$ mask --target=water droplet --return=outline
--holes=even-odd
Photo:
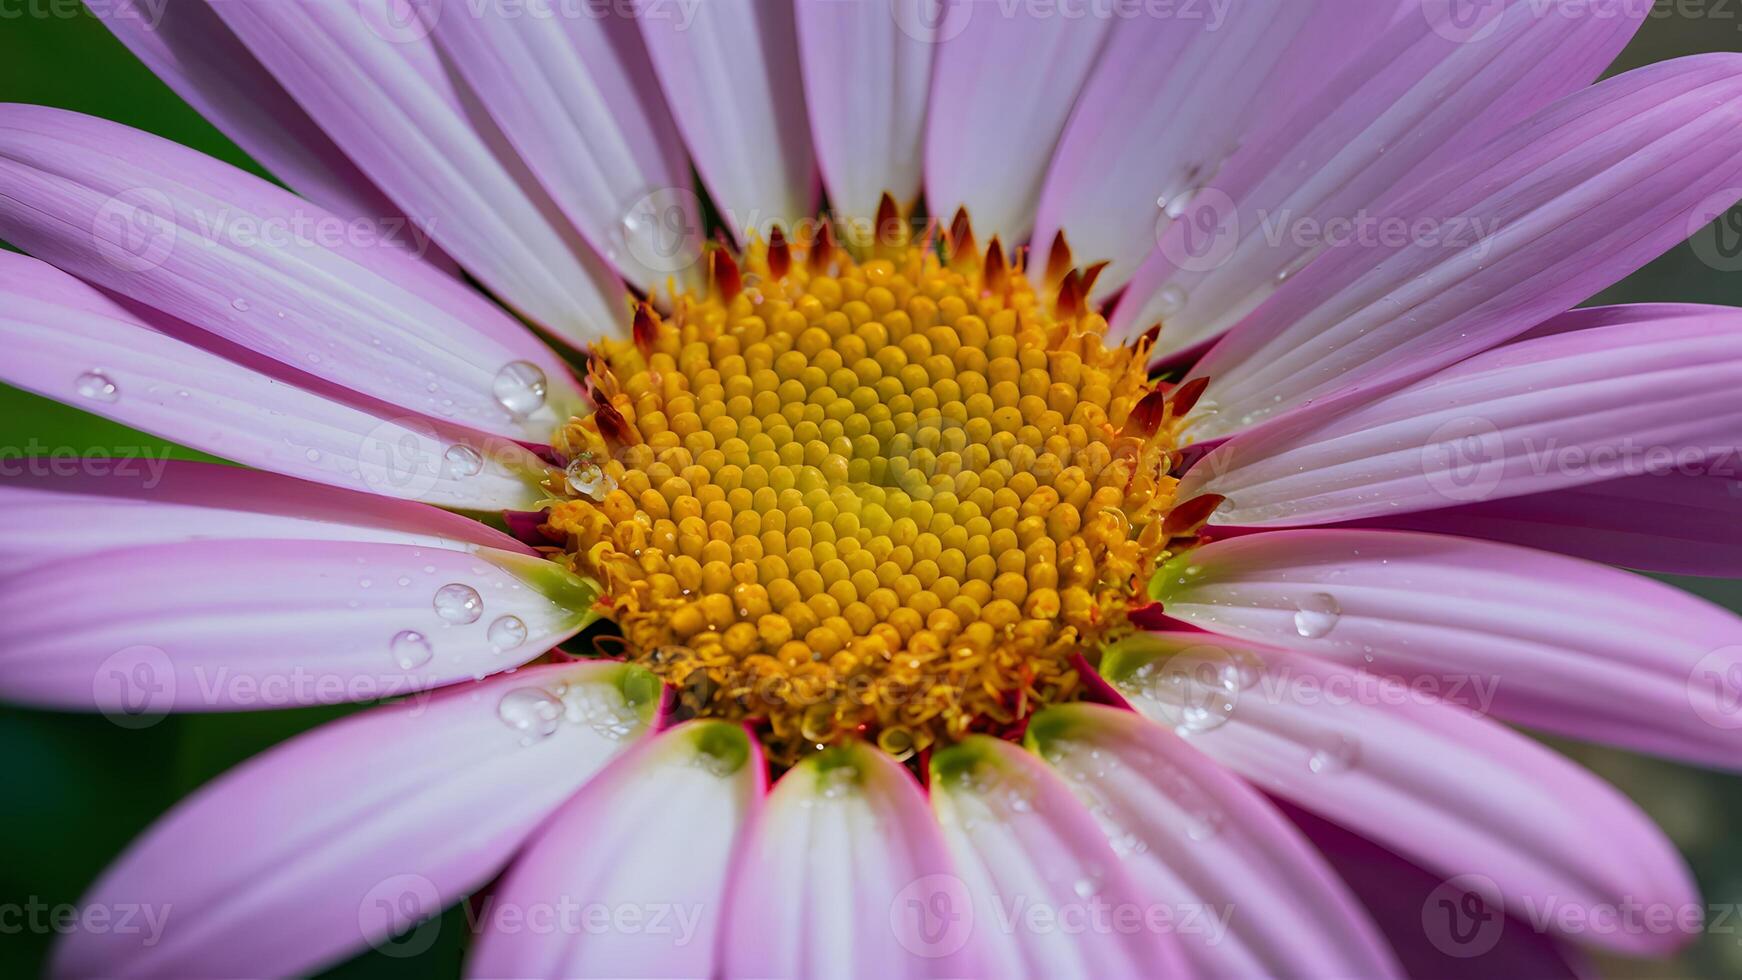
[[[111,404],[119,399],[119,390],[116,384],[108,377],[100,371],[93,371],[80,375],[76,380],[76,390],[79,395],[92,400]]]
[[[1191,840],[1202,841],[1215,837],[1220,831],[1223,820],[1222,815],[1219,811],[1204,809],[1187,813],[1186,833]]]
[[[493,393],[498,403],[512,415],[518,418],[524,418],[535,413],[544,406],[547,392],[547,378],[542,369],[529,361],[515,361],[504,366],[496,375],[493,381]]]
[[[404,670],[411,670],[429,663],[433,656],[433,650],[428,640],[423,634],[416,631],[406,630],[395,635],[390,642],[390,651],[397,665]]]
[[[459,477],[469,477],[478,474],[483,469],[483,459],[477,451],[468,446],[455,444],[446,450],[444,458],[451,473]]]
[[[827,800],[843,799],[852,795],[857,791],[859,776],[857,770],[849,766],[837,766],[826,771],[822,776],[820,798]]]
[[[575,456],[569,463],[566,469],[567,484],[574,493],[596,500],[603,500],[606,495],[617,488],[617,483],[604,469],[592,454],[583,452]]]
[[[1207,647],[1202,651],[1187,651],[1163,663],[1145,665],[1130,678],[1142,696],[1154,701],[1162,710],[1163,719],[1183,736],[1196,735],[1219,728],[1228,721],[1234,710],[1242,689],[1243,674],[1220,648]]]
[[[442,586],[434,595],[433,605],[438,615],[447,622],[459,625],[474,623],[480,618],[483,610],[483,600],[475,588],[459,583],[453,583]]]
[[[566,718],[572,722],[586,725],[596,734],[612,740],[623,740],[644,728],[644,720],[634,707],[627,703],[616,690],[593,685],[576,689],[568,695],[565,706]]]
[[[1262,678],[1265,668],[1264,661],[1256,654],[1244,648],[1233,647],[1228,649],[1226,661],[1222,665],[1222,681],[1224,685],[1231,685],[1240,690],[1248,690],[1257,685]]]
[[[1092,878],[1086,877],[1078,879],[1073,886],[1073,890],[1079,898],[1086,900],[1090,898],[1096,893],[1097,887],[1096,883]]]
[[[490,624],[487,631],[487,639],[497,652],[503,652],[519,647],[528,637],[528,627],[519,617],[508,615],[497,619]]]
[[[244,298],[238,297],[233,300],[231,304],[232,308],[238,312],[248,312],[251,308],[250,303]]]
[[[1187,303],[1188,295],[1183,287],[1170,284],[1162,288],[1157,295],[1157,310],[1159,314],[1165,316],[1175,314],[1181,311]]]
[[[1299,601],[1294,623],[1297,632],[1302,638],[1315,639],[1324,637],[1336,626],[1341,615],[1341,610],[1337,601],[1331,594],[1320,592],[1307,595]]]
[[[498,717],[512,729],[521,734],[521,745],[531,745],[555,733],[563,721],[566,709],[563,701],[548,691],[538,687],[528,687],[513,690],[504,695],[498,706]]]
[[[1328,733],[1314,740],[1308,761],[1308,767],[1312,772],[1329,774],[1345,771],[1353,766],[1359,759],[1359,743],[1352,737],[1336,733]]]

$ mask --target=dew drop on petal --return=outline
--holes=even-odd
[[[1235,647],[1227,650],[1227,658],[1221,665],[1221,676],[1223,684],[1230,685],[1239,690],[1249,690],[1258,684],[1263,675],[1265,667],[1263,660],[1249,650]]]
[[[475,450],[468,446],[456,444],[447,449],[443,456],[452,475],[460,477],[469,477],[478,474],[483,468],[482,456]]]
[[[1302,638],[1315,639],[1324,637],[1337,625],[1342,612],[1336,599],[1329,593],[1319,592],[1307,595],[1300,600],[1293,620],[1297,632]]]
[[[428,640],[423,634],[416,631],[406,630],[395,634],[390,643],[390,651],[396,664],[403,670],[411,670],[429,663],[433,656],[433,650]]]
[[[1307,767],[1312,773],[1329,774],[1347,771],[1359,760],[1359,744],[1354,738],[1336,733],[1327,733],[1313,741]]]
[[[1204,809],[1188,814],[1186,832],[1189,838],[1196,841],[1208,840],[1219,834],[1223,820],[1221,812]]]
[[[1177,313],[1185,307],[1189,296],[1182,287],[1170,284],[1162,288],[1157,295],[1157,312],[1164,316]]]
[[[497,372],[493,381],[492,390],[496,401],[514,417],[523,418],[534,414],[544,406],[547,392],[547,378],[542,369],[529,361],[515,361],[506,365]]]
[[[239,297],[232,300],[231,307],[238,312],[248,312],[251,308],[250,303],[244,298]]]
[[[449,583],[436,591],[433,601],[433,606],[438,615],[446,622],[458,625],[474,623],[480,618],[483,610],[483,600],[475,588],[459,583]]]
[[[116,384],[106,375],[99,371],[92,371],[80,375],[75,382],[76,392],[83,397],[99,402],[112,403],[118,400],[119,390]]]
[[[530,745],[554,734],[563,722],[566,708],[563,701],[549,691],[536,687],[526,687],[513,690],[504,695],[498,705],[498,717],[513,730],[521,734],[521,745]]]
[[[517,648],[526,641],[528,634],[528,627],[518,616],[506,615],[497,619],[490,624],[487,631],[487,639],[496,652],[503,652]]]
[[[1219,728],[1229,720],[1240,696],[1242,675],[1219,650],[1209,655],[1186,653],[1164,664],[1148,664],[1133,675],[1132,680],[1142,695],[1158,703],[1164,720],[1182,737],[1200,734]]]

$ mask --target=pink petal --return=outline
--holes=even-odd
[[[484,431],[541,441],[578,406],[580,396],[563,363],[526,330],[463,285],[400,251],[351,238],[351,224],[254,177],[160,138],[92,117],[38,106],[0,105],[0,171],[8,188],[0,198],[0,236],[46,261],[290,366],[414,412],[448,417]],[[544,373],[550,393],[543,407],[513,415],[494,391],[499,371],[522,360]]]
[[[490,977],[701,977],[711,975],[728,871],[742,831],[757,809],[765,788],[765,767],[757,744],[740,728],[719,721],[696,721],[679,726],[623,754],[542,826],[501,884],[481,904],[483,928],[470,958],[469,975]]]
[[[1102,667],[1137,710],[1182,732],[1194,747],[1264,790],[1348,827],[1446,875],[1484,875],[1518,915],[1527,916],[1561,903],[1589,911],[1628,902],[1676,907],[1699,899],[1690,876],[1674,847],[1638,808],[1610,786],[1538,744],[1499,725],[1443,703],[1424,690],[1304,656],[1191,633],[1139,635],[1119,645]],[[1645,953],[1672,949],[1690,938],[1680,929],[1588,938],[1624,952]],[[1208,717],[1189,713],[1195,704],[1214,708]]]
[[[1357,522],[1364,526],[1444,533],[1511,543],[1646,571],[1718,577],[1742,577],[1742,486],[1731,455],[1700,463],[1693,470],[1625,477],[1571,488]]]
[[[344,154],[228,30],[206,1],[175,0],[153,4],[87,4],[88,9],[160,79],[252,156],[301,195],[346,218],[380,219],[389,215],[403,221],[394,206]]]
[[[663,288],[671,275],[692,278],[700,252],[702,224],[690,186],[689,160],[671,115],[658,92],[656,79],[636,24],[627,17],[535,16],[507,0],[492,0],[479,16],[437,16],[434,38],[544,188],[593,247],[644,292]]]
[[[1223,634],[1282,646],[1422,684],[1456,686],[1448,699],[1539,729],[1723,767],[1736,767],[1742,736],[1742,618],[1652,580],[1584,561],[1488,542],[1393,531],[1329,529],[1268,532],[1220,541],[1189,552],[1159,572],[1152,586],[1170,616]]]
[[[1048,7],[970,3],[947,5],[935,31],[938,44],[925,139],[925,178],[929,211],[946,218],[963,206],[970,212],[976,233],[986,240],[996,233],[1007,243],[1024,242],[1035,224],[1036,205],[1054,148],[1115,20],[1107,16],[1060,17]]]
[[[131,847],[86,896],[84,906],[154,910],[160,915],[159,933],[85,930],[72,933],[56,952],[54,972],[64,975],[239,976],[305,974],[410,927],[489,880],[544,818],[645,731],[657,700],[657,680],[636,668],[615,664],[549,665],[365,712],[297,737],[226,774],[177,807]]]
[[[723,222],[739,239],[752,232],[764,235],[776,224],[789,229],[814,213],[817,177],[807,120],[793,11],[788,3],[767,3],[762,0],[712,0],[704,4],[644,5],[637,17],[667,100],[703,180],[722,213]]]
[[[229,28],[342,149],[445,250],[509,306],[572,343],[617,333],[628,312],[623,286],[550,199],[434,45],[421,14],[439,15],[434,6],[377,0],[360,4],[354,0],[224,0],[212,4]]]
[[[1130,712],[1079,703],[1048,709],[1032,718],[1028,740],[1085,803],[1111,841],[1119,863],[1147,899],[1163,901],[1180,916],[1172,926],[1195,973],[1201,976],[1248,976],[1381,977],[1398,975],[1396,964],[1365,913],[1313,849],[1264,797],[1168,732]]]
[[[1338,223],[1371,217],[1383,199],[1422,180],[1555,99],[1588,85],[1619,52],[1650,8],[1630,0],[1605,0],[1576,11],[1526,0],[1485,5],[1470,25],[1453,17],[1464,9],[1439,3],[1418,8],[1364,52],[1310,104],[1299,107],[1272,138],[1252,143],[1179,212],[1182,219],[1165,233],[1115,312],[1116,331],[1129,336],[1165,320],[1157,353],[1173,354],[1211,340],[1244,317],[1324,248],[1326,238],[1347,239],[1352,229]],[[1321,17],[1341,26],[1348,18],[1339,4]],[[1298,69],[1308,74],[1318,68],[1310,57]]]
[[[1377,31],[1391,11],[1375,2],[1309,5],[1280,0],[1259,0],[1229,7],[1225,19],[1213,15],[1145,17],[1117,22],[1060,138],[1040,196],[1033,241],[1045,248],[1061,229],[1084,262],[1112,260],[1097,281],[1097,299],[1111,294],[1124,284],[1153,249],[1175,202],[1183,202],[1213,178],[1236,148],[1264,136],[1279,104],[1295,104],[1330,77],[1327,58],[1355,54]],[[1044,272],[1044,261],[1029,266],[1036,277]],[[1311,56],[1295,50],[1309,45]]]
[[[353,394],[243,351],[226,351],[251,367],[160,330],[222,346],[222,342],[154,310],[124,305],[80,280],[30,257],[0,250],[0,333],[9,353],[0,363],[0,380],[203,451],[271,471],[336,486],[470,510],[531,509],[547,495],[539,486],[549,469],[519,445],[447,423],[399,414],[384,406],[352,407]]]
[[[1073,795],[1070,786],[1037,758],[1009,742],[985,736],[970,736],[932,758],[932,801],[967,892],[973,898],[973,928],[987,936],[988,975],[1061,977],[1185,975],[1181,939],[1172,932],[1170,896],[1142,891],[1088,810]]]
[[[924,128],[937,26],[924,17],[902,18],[919,7],[862,0],[798,0],[794,5],[810,126],[815,138],[816,152],[832,207],[851,220],[873,222],[882,196],[887,191],[900,203],[915,202],[921,190]]]
[[[1369,225],[1381,231],[1319,257],[1223,339],[1194,371],[1213,380],[1197,410],[1196,438],[1219,437],[1315,400],[1412,380],[1513,337],[1636,269],[1710,219],[1713,191],[1742,179],[1742,55],[1705,55],[1656,64],[1605,81],[1550,106],[1372,215]]]
[[[1218,509],[1217,524],[1279,526],[1345,521],[1516,496],[1685,466],[1735,450],[1742,425],[1742,310],[1711,306],[1699,312],[1681,307],[1677,315],[1557,332],[1486,351],[1405,388],[1352,407],[1308,410],[1238,435],[1211,452],[1181,480],[1180,499],[1213,492],[1229,499]]]
[[[1292,806],[1286,811],[1367,907],[1410,976],[1419,980],[1458,980],[1476,974],[1501,977],[1528,977],[1534,980],[1568,980],[1598,976],[1576,947],[1482,902],[1487,884],[1473,879],[1451,880],[1423,869],[1368,840]]]
[[[453,550],[485,548],[532,553],[514,539],[474,520],[436,508],[307,483],[234,467],[170,459],[86,459],[57,471],[8,476],[0,485],[0,577],[31,567],[72,557],[93,558],[111,550],[197,540],[311,540],[396,543]]]
[[[0,697],[33,704],[151,717],[170,711],[250,710],[397,696],[514,667],[551,648],[593,621],[598,588],[541,557],[490,549],[453,550],[397,543],[389,532],[376,541],[237,538],[156,543],[104,551],[99,562],[77,556],[31,568],[7,579],[0,600]]]
[[[940,830],[914,777],[884,753],[858,742],[811,756],[781,777],[749,830],[730,882],[718,975],[774,977],[826,975],[870,978],[980,976],[980,936],[968,918],[969,898],[954,871]]]

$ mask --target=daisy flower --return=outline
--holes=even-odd
[[[1241,0],[1237,3],[842,0],[182,0],[94,7],[137,56],[281,180],[283,188],[124,125],[37,105],[0,106],[0,236],[28,254],[0,253],[0,379],[242,465],[172,462],[160,474],[17,478],[0,487],[0,695],[132,721],[155,714],[383,700],[245,762],[175,807],[92,886],[85,907],[158,909],[161,930],[81,930],[55,951],[62,974],[251,975],[315,971],[472,896],[471,972],[484,976],[1135,975],[1386,976],[1480,954],[1496,969],[1567,970],[1565,939],[1630,956],[1669,953],[1700,929],[1698,894],[1673,846],[1620,794],[1509,725],[1728,768],[1739,758],[1742,619],[1631,572],[1742,573],[1736,482],[1722,478],[1742,431],[1742,312],[1684,305],[1573,309],[1742,198],[1742,56],[1687,57],[1594,82],[1648,13],[1646,0]]]

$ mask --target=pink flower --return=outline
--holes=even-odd
[[[397,698],[279,746],[200,790],[153,827],[91,890],[88,906],[156,909],[162,929],[78,933],[54,962],[64,974],[234,975],[314,971],[473,895],[477,975],[1386,975],[1479,955],[1495,970],[1564,970],[1562,939],[1636,956],[1668,953],[1700,929],[1698,895],[1674,847],[1619,793],[1504,723],[1729,768],[1742,748],[1742,619],[1628,571],[1742,574],[1735,457],[1742,425],[1742,312],[1695,305],[1570,309],[1705,225],[1742,195],[1742,55],[1688,57],[1593,83],[1650,9],[1644,0],[1099,5],[828,0],[599,3],[193,0],[105,12],[120,39],[295,193],[153,136],[55,108],[0,106],[0,236],[34,257],[0,251],[0,379],[238,463],[16,478],[0,487],[0,694],[19,702],[137,716]],[[617,660],[555,650],[601,617],[618,622]],[[732,245],[708,244],[692,164]]]

